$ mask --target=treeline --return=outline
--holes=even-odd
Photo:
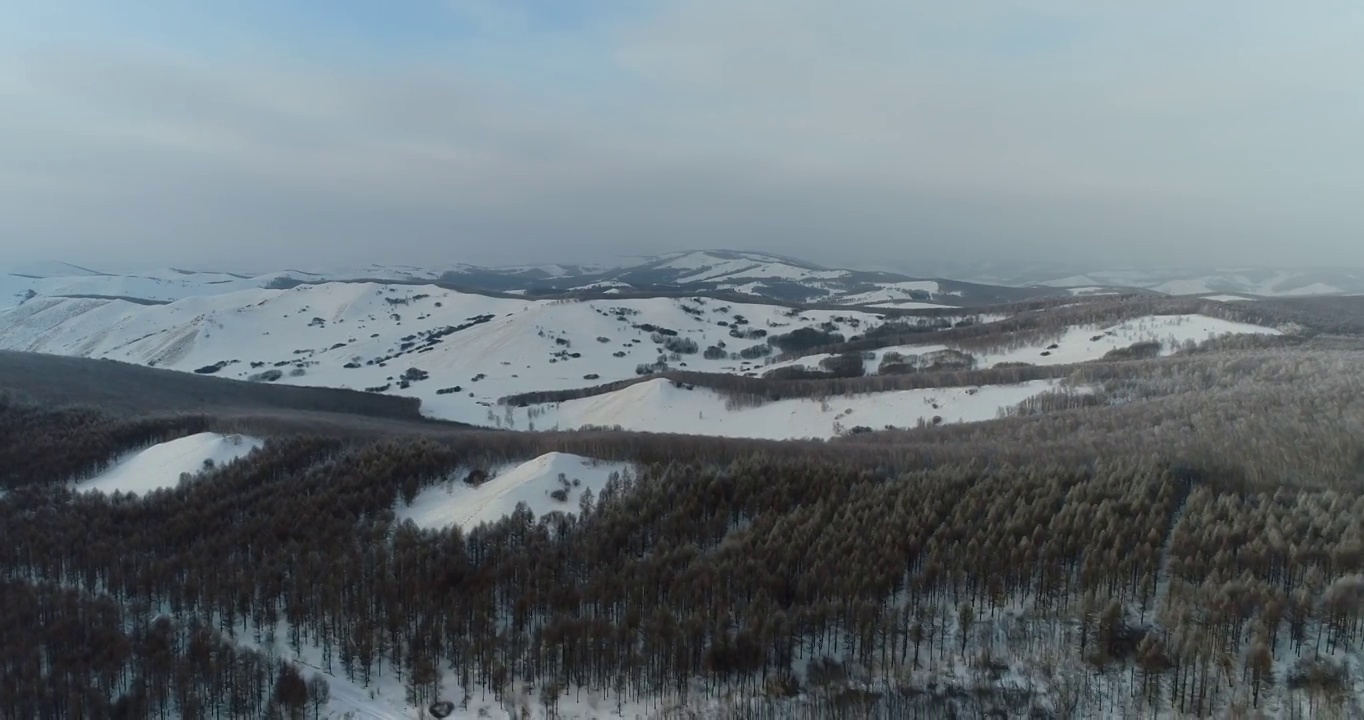
[[[1364,495],[1358,481],[1364,457],[1364,364],[1357,352],[1255,350],[1079,367],[1097,400],[1049,398],[1000,421],[858,435],[830,443],[784,443],[607,432],[496,433],[433,427],[424,439],[320,436],[309,416],[162,421],[0,405],[0,467],[22,467],[21,480],[0,502],[0,713],[7,717],[265,717],[308,712],[310,675],[240,646],[305,648],[334,682],[373,683],[380,674],[401,679],[411,703],[464,702],[483,687],[511,704],[515,681],[531,683],[533,700],[547,715],[578,687],[662,707],[761,698],[732,716],[755,717],[766,708],[817,707],[816,716],[913,715],[1193,716],[1345,712],[1364,623]],[[636,471],[583,498],[574,516],[531,517],[527,509],[471,532],[422,530],[396,521],[394,510],[435,484],[465,482],[473,470],[551,450],[638,463]],[[253,429],[280,430],[261,452],[193,482],[133,498],[73,493],[65,486],[82,459],[198,429]]]

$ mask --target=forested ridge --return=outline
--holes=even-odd
[[[396,675],[414,706],[497,697],[515,712],[552,715],[585,692],[604,698],[600,718],[620,704],[665,717],[1027,717],[1191,716],[1356,717],[1364,588],[1364,354],[1348,349],[1220,343],[1196,353],[1068,368],[1069,385],[991,422],[866,433],[827,442],[766,442],[611,432],[507,433],[435,428],[418,436],[322,430],[286,415],[132,415],[4,402],[0,413],[0,718],[313,717],[326,711],[325,683],[366,685]],[[467,482],[479,469],[553,450],[637,464],[569,513],[533,518],[526,509],[474,530],[426,530],[396,520],[395,511],[431,485]],[[208,429],[269,436],[263,450],[180,485],[136,498],[78,492],[69,486],[131,449]],[[315,668],[297,666],[271,647],[317,658]]]

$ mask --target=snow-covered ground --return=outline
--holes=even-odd
[[[1178,345],[1187,341],[1200,342],[1224,335],[1235,334],[1279,335],[1280,331],[1273,328],[1229,321],[1202,315],[1145,316],[1109,326],[1076,326],[1068,328],[1051,342],[998,352],[976,354],[978,367],[987,368],[1006,362],[1024,362],[1036,365],[1052,365],[1085,362],[1102,358],[1107,352],[1128,347],[1138,342],[1158,341],[1162,344],[1160,354],[1167,355],[1178,350]]]
[[[1249,301],[1252,299],[1238,295],[1224,294],[1206,296],[1204,299],[1222,302],[1240,302]]]
[[[947,421],[984,419],[1046,387],[983,388],[961,407],[928,408],[920,391],[848,398],[852,418],[821,410],[817,400],[788,400],[748,409],[727,409],[724,398],[701,388],[680,396],[667,384],[646,383],[607,395],[566,403],[553,411],[540,407],[509,413],[497,400],[521,392],[583,388],[638,376],[637,369],[665,357],[671,369],[755,375],[780,366],[764,359],[740,360],[727,355],[766,341],[733,336],[761,329],[774,336],[804,327],[828,327],[847,336],[861,334],[882,322],[873,311],[827,310],[795,312],[779,306],[686,298],[609,299],[574,301],[487,297],[428,286],[328,282],[285,290],[254,289],[148,306],[120,300],[38,297],[0,313],[0,348],[104,358],[239,379],[268,379],[283,384],[337,387],[418,397],[427,416],[476,424],[531,430],[614,424],[641,430],[774,438],[829,437],[853,426],[912,426],[921,418],[943,417]],[[975,354],[980,369],[1006,362],[1056,364],[1088,361],[1143,340],[1159,340],[1168,354],[1178,343],[1231,333],[1275,334],[1277,330],[1196,315],[1143,317],[1108,327],[1072,327],[1041,345]],[[945,349],[942,345],[905,346],[874,351],[865,362],[866,373],[875,373],[886,351],[920,355]],[[695,342],[696,352],[670,357],[666,342]],[[724,358],[706,359],[704,349],[723,343]],[[783,364],[817,367],[822,355]]]
[[[997,352],[973,352],[976,369],[987,369],[1006,362],[1024,362],[1035,365],[1071,364],[1101,359],[1106,353],[1145,341],[1157,341],[1161,343],[1160,355],[1168,355],[1178,350],[1178,345],[1188,341],[1200,342],[1220,336],[1234,334],[1255,334],[1276,335],[1281,333],[1276,329],[1193,314],[1189,315],[1147,316],[1112,325],[1073,326],[1043,342]],[[864,353],[864,374],[875,375],[885,354],[893,352],[907,357],[930,355],[950,348],[942,344],[924,344],[886,347]],[[761,367],[763,373],[787,367],[800,367],[817,371],[830,354],[814,354]]]
[[[395,513],[399,521],[412,520],[419,528],[440,529],[454,525],[468,531],[485,522],[495,522],[510,514],[523,501],[537,518],[551,512],[577,513],[583,492],[589,490],[597,496],[614,472],[623,475],[634,472],[630,464],[606,462],[567,453],[552,452],[529,461],[494,470],[486,481],[476,487],[465,484],[463,475],[458,473],[442,484],[422,489],[410,505],[400,504]],[[553,495],[556,491],[562,491],[561,500]]]
[[[1068,292],[1073,296],[1086,296],[1107,295],[1118,294],[1118,291],[1102,287],[1092,286],[1075,287],[1067,288]]]
[[[252,277],[243,277],[224,273],[202,272],[187,272],[171,269],[158,269],[139,273],[110,275],[92,274],[49,277],[32,277],[12,274],[0,275],[0,309],[16,306],[31,294],[39,296],[80,296],[129,297],[162,302],[174,301],[196,296],[213,295],[262,288],[288,273],[276,273]]]
[[[573,290],[611,290],[630,289],[631,285],[617,281],[609,280],[607,281],[601,281],[587,284],[573,288]],[[524,294],[524,291],[522,291],[514,294]]]
[[[839,302],[852,305],[883,303],[901,303],[914,300],[916,295],[921,301],[926,293],[929,300],[942,295],[949,295],[953,293],[943,293],[938,282],[930,280],[921,281],[905,281],[893,283],[885,283],[878,289],[858,294],[843,296]],[[931,303],[924,303],[922,307],[941,307]],[[904,304],[888,305],[889,306],[907,307]]]
[[[1173,295],[1198,295],[1217,291],[1211,287],[1207,278],[1185,278],[1165,282],[1156,285],[1150,289],[1163,293]]]
[[[197,475],[207,470],[225,465],[245,456],[265,444],[260,439],[239,435],[227,435],[205,432],[158,444],[130,454],[102,473],[92,478],[75,483],[73,489],[84,492],[99,492],[110,494],[117,492],[144,494],[154,490],[176,486],[182,474]]]
[[[103,358],[184,371],[204,370],[215,376],[242,379],[278,374],[278,383],[381,390],[422,399],[424,411],[433,417],[482,424],[500,397],[521,392],[586,387],[637,376],[636,367],[655,363],[664,350],[653,338],[659,327],[697,345],[697,352],[669,360],[670,368],[738,373],[760,370],[764,360],[705,359],[704,349],[723,343],[728,354],[765,341],[732,337],[731,333],[760,329],[773,335],[826,323],[848,337],[881,323],[876,314],[850,310],[793,312],[784,307],[675,298],[567,301],[496,298],[428,286],[357,283],[328,283],[283,290],[254,290],[188,299],[166,305],[146,306],[119,300],[38,298],[0,313],[0,348]],[[402,382],[408,372],[429,377]]]
[[[1045,380],[1013,385],[924,389],[831,397],[827,399],[794,399],[769,402],[755,407],[729,407],[725,397],[710,389],[699,387],[689,390],[661,377],[599,396],[506,410],[513,415],[512,427],[519,429],[575,429],[586,425],[619,427],[635,431],[769,439],[832,438],[861,425],[878,430],[890,426],[905,428],[940,417],[942,422],[970,422],[996,418],[1000,410],[1055,387],[1056,382]]]

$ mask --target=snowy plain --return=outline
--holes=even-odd
[[[1199,314],[1146,316],[1107,326],[1071,326],[1050,342],[1040,345],[1031,345],[1006,351],[978,354],[979,367],[992,367],[1004,362],[1025,362],[1037,365],[1049,365],[1085,362],[1100,359],[1108,352],[1128,347],[1139,342],[1156,341],[1162,343],[1160,355],[1168,355],[1179,349],[1179,345],[1189,341],[1197,343],[1225,335],[1281,335],[1278,329],[1224,320]]]

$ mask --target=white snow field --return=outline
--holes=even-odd
[[[876,314],[852,310],[792,312],[782,306],[673,298],[567,301],[497,298],[427,286],[362,283],[328,283],[283,290],[249,290],[150,306],[119,300],[38,297],[0,313],[0,348],[109,359],[238,379],[276,376],[279,383],[382,391],[421,398],[425,414],[438,418],[486,425],[498,399],[517,392],[587,387],[636,376],[636,367],[656,362],[662,349],[653,336],[659,327],[697,345],[697,352],[668,362],[675,369],[739,373],[760,370],[764,360],[705,359],[704,349],[722,342],[727,354],[765,341],[731,337],[731,330],[762,330],[773,335],[827,323],[848,337],[881,323]],[[430,376],[403,384],[403,375],[411,369]]]
[[[159,489],[176,487],[182,473],[197,475],[212,467],[220,467],[247,455],[265,443],[260,439],[239,435],[225,435],[209,432],[204,432],[155,445],[130,454],[102,473],[92,478],[75,483],[74,489],[83,492],[99,492],[110,494],[117,492],[143,494]]]
[[[794,399],[769,402],[756,407],[728,408],[726,399],[717,392],[701,387],[687,390],[662,377],[598,396],[515,409],[512,427],[569,430],[587,426],[619,426],[624,430],[766,439],[833,438],[861,425],[880,431],[888,425],[903,429],[940,416],[942,422],[967,422],[995,419],[1000,411],[1056,386],[1058,381],[1041,380],[1015,385],[924,389],[841,396],[820,399]]]
[[[99,274],[92,272],[44,277],[13,274],[0,275],[0,309],[17,305],[30,293],[40,296],[78,296],[131,297],[153,301],[168,302],[197,296],[212,295],[261,288],[289,273],[273,273],[265,275],[246,277],[224,273],[194,272],[165,268],[127,274]]]
[[[933,409],[929,397],[955,398],[949,391],[852,396],[833,404],[852,416],[825,411],[817,400],[786,400],[754,408],[730,409],[718,394],[704,390],[685,391],[652,382],[598,397],[519,410],[499,406],[498,399],[516,393],[589,387],[637,376],[637,369],[667,355],[666,342],[695,343],[696,352],[667,358],[669,367],[704,372],[758,375],[783,364],[816,367],[824,356],[814,355],[787,363],[733,359],[731,354],[766,340],[733,336],[761,330],[773,336],[804,327],[827,327],[847,336],[861,334],[882,323],[873,310],[789,310],[781,306],[687,298],[603,299],[580,301],[497,298],[428,286],[367,283],[326,283],[281,290],[258,289],[190,298],[163,305],[146,305],[115,299],[37,297],[0,312],[0,348],[109,359],[235,379],[366,390],[420,398],[423,413],[434,418],[522,430],[608,425],[642,430],[768,438],[831,437],[852,426],[903,427],[938,416],[949,422],[994,418],[999,409],[1047,389],[1045,385],[983,388]],[[1043,345],[975,355],[980,369],[1006,362],[1053,364],[1089,361],[1142,340],[1161,340],[1163,353],[1174,352],[1176,343],[1230,333],[1275,334],[1277,330],[1196,315],[1142,317],[1109,327],[1071,327]],[[865,370],[874,374],[885,351],[918,354],[946,349],[941,345],[907,346],[873,351]],[[723,343],[723,357],[706,359],[704,350]],[[999,320],[999,316],[974,315],[978,323]]]
[[[467,531],[485,522],[496,522],[511,513],[523,501],[537,518],[555,511],[576,515],[583,491],[591,490],[594,496],[599,494],[613,473],[634,473],[631,463],[612,463],[566,453],[552,452],[526,462],[497,469],[487,481],[476,487],[470,487],[463,482],[462,473],[457,473],[444,483],[422,489],[410,506],[400,502],[395,512],[399,522],[410,519],[419,527],[439,530],[453,525]],[[563,490],[563,500],[556,499],[551,493]]]
[[[1273,335],[1281,334],[1278,329],[1224,320],[1197,314],[1146,316],[1107,326],[1071,326],[1050,342],[1000,352],[976,354],[978,367],[987,368],[1006,362],[1025,362],[1036,365],[1050,365],[1085,362],[1102,358],[1108,352],[1146,341],[1158,341],[1162,343],[1160,355],[1168,355],[1178,350],[1178,345],[1188,341],[1200,342],[1225,335],[1246,334]]]

